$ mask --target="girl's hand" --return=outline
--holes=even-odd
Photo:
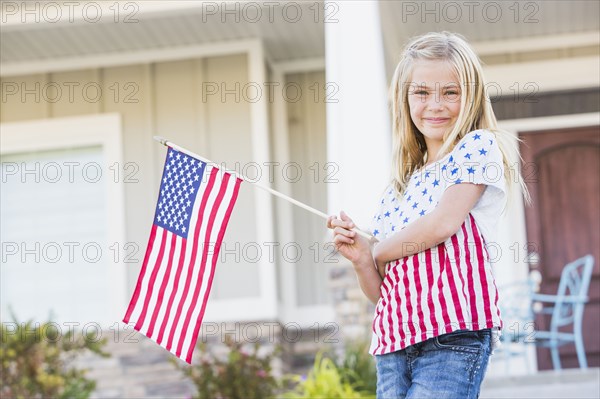
[[[373,262],[369,241],[351,229],[355,227],[353,221],[348,217],[346,213],[342,211],[339,219],[335,216],[330,216],[327,221],[327,227],[333,230],[333,241],[337,249],[343,256],[354,264],[368,263],[372,264]]]

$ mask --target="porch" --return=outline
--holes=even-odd
[[[559,371],[540,371],[533,374],[500,377],[500,376],[487,378],[483,383],[480,398],[484,399],[517,398],[596,398],[600,397],[600,368],[590,368],[585,370],[579,369],[567,369]]]

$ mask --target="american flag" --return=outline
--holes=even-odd
[[[135,290],[123,321],[127,323],[135,323],[134,328],[186,362],[190,363],[208,300],[220,248],[227,224],[238,195],[241,179],[173,148],[169,148],[163,172],[158,202],[147,248]]]

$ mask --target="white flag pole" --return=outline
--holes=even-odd
[[[288,201],[323,218],[328,219],[329,215],[292,198],[271,188],[250,180],[246,178],[243,174],[233,171],[224,169],[219,165],[201,156],[175,144],[172,142],[160,136],[154,136],[154,140],[155,140],[164,145],[172,148],[203,161],[208,164],[212,165],[245,181],[272,194]],[[370,240],[374,237],[368,233],[357,228],[354,228],[353,231],[367,239]]]

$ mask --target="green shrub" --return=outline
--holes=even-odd
[[[2,323],[0,331],[0,342],[1,374],[2,386],[0,390],[0,398],[72,398],[81,399],[88,398],[90,394],[95,388],[95,382],[85,378],[85,370],[80,370],[69,366],[76,356],[83,351],[89,350],[104,357],[110,356],[101,350],[107,339],[97,340],[93,331],[86,336],[79,335],[71,328],[65,335],[60,331],[56,323],[45,323],[41,324],[30,321],[26,323]]]
[[[193,382],[197,389],[197,398],[216,399],[264,399],[274,397],[279,383],[271,374],[271,362],[276,353],[262,357],[258,356],[259,346],[257,342],[253,347],[253,351],[249,353],[243,350],[244,344],[233,341],[230,336],[226,336],[225,343],[229,350],[226,360],[208,352],[206,343],[200,343],[199,347],[202,353],[199,363],[192,365],[183,364],[177,359],[173,360],[177,368]]]
[[[294,390],[285,394],[284,397],[289,399],[298,398],[328,398],[326,399],[374,398],[376,395],[361,390],[360,385],[347,380],[344,376],[350,373],[347,371],[342,371],[331,359],[324,357],[319,353],[316,358],[313,368],[305,379],[297,375],[295,380],[299,383]]]
[[[347,382],[360,391],[376,393],[376,388],[377,378],[375,362],[373,357],[368,351],[370,343],[365,341],[356,341],[348,344],[345,351],[344,358],[336,363],[343,381]]]

